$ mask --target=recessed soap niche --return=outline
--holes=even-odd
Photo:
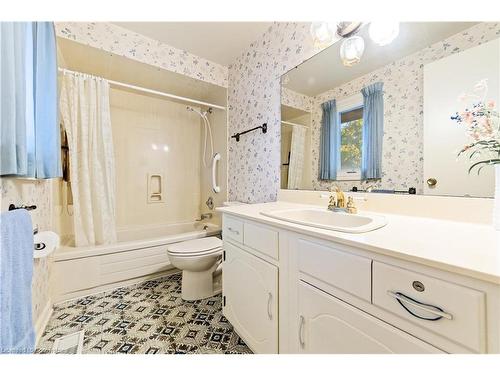
[[[148,187],[147,194],[147,203],[164,203],[164,179],[162,174],[154,173],[148,173],[147,178],[147,183]]]

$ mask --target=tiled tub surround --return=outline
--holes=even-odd
[[[318,52],[314,48],[308,24],[286,23],[276,23],[257,41],[246,50],[229,69],[229,134],[263,123],[268,122],[268,135],[255,134],[242,139],[239,144],[229,140],[229,199],[250,202],[276,201],[277,191],[279,187],[280,139],[280,76]],[[385,172],[387,181],[391,180],[398,184],[411,184],[422,189],[422,130],[423,126],[421,110],[422,68],[424,64],[491,40],[500,36],[500,23],[482,23],[382,69],[344,88],[341,94],[347,96],[361,87],[363,82],[369,83],[382,79],[390,80],[384,87],[393,97],[385,109],[386,115],[391,121],[389,128],[394,133],[385,135],[384,158],[388,159]],[[406,170],[418,170],[418,178],[412,178]],[[402,87],[401,82],[412,81],[411,88]],[[406,144],[405,152],[399,151],[397,145]],[[318,142],[318,131],[313,133],[313,142]],[[317,169],[317,162],[313,162],[313,177]],[[319,184],[316,180],[316,188],[326,188],[325,184]],[[408,78],[403,74],[408,69]]]
[[[85,330],[83,353],[100,354],[240,354],[252,353],[249,349],[234,331],[230,323],[223,317],[221,308],[222,300],[221,295],[198,301],[186,302],[181,299],[181,273],[165,277],[62,303],[55,306],[53,314],[37,347],[37,353],[50,353],[56,338],[81,330]]]

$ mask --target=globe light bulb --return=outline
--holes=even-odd
[[[362,37],[358,36],[353,36],[344,40],[341,46],[340,51],[340,55],[342,62],[344,66],[352,66],[358,63],[363,55],[364,49],[364,41]]]
[[[316,47],[322,47],[328,45],[333,42],[336,34],[337,22],[311,22],[310,32]]]
[[[374,42],[380,46],[384,46],[389,44],[398,36],[399,32],[399,22],[371,22],[369,28],[369,35],[373,42]]]

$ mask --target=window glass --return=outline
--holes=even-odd
[[[341,140],[340,155],[340,163],[339,170],[341,174],[359,174],[361,167],[362,139],[363,108],[361,107],[342,112],[340,115],[341,122],[340,133]]]

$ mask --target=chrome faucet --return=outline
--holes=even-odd
[[[211,219],[213,215],[212,213],[202,213],[200,217],[200,219],[196,219],[196,221],[202,221],[207,219]]]

